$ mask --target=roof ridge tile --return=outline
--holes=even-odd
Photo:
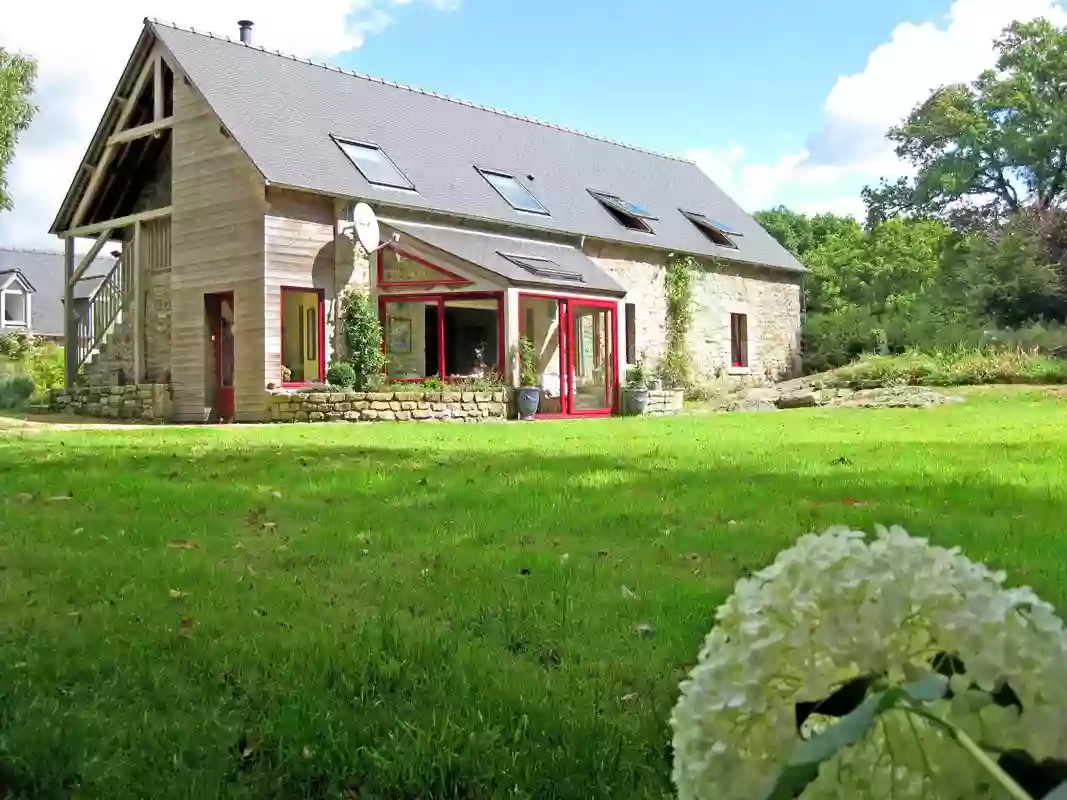
[[[249,48],[297,62],[314,66],[423,95],[440,99],[542,127],[558,130],[592,140],[659,157],[690,164],[696,164],[691,159],[630,144],[606,137],[588,133],[580,130],[476,103],[436,92],[398,83],[382,78],[317,62],[291,54],[283,53],[279,50],[269,50],[261,46],[234,41],[227,36],[223,36],[151,17],[146,17],[145,22]]]

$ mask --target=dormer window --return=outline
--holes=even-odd
[[[529,189],[511,174],[475,167],[478,171],[492,187],[512,208],[518,211],[543,215],[549,215],[548,211],[538,200]]]
[[[731,227],[719,222],[711,220],[701,213],[687,211],[680,209],[681,213],[688,219],[710,240],[716,245],[733,249],[738,249],[737,245],[731,237],[739,237],[743,235]]]
[[[654,233],[647,221],[654,221],[658,219],[641,206],[636,203],[624,199],[616,195],[590,190],[590,194],[623,226],[632,230],[648,233]]]
[[[366,180],[373,185],[410,190],[414,190],[414,186],[385,152],[379,146],[332,137],[336,143]]]

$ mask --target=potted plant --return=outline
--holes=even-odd
[[[532,341],[527,336],[521,336],[518,345],[519,367],[519,387],[515,393],[518,416],[520,420],[532,420],[537,411],[540,403],[540,390],[538,386],[537,355]]]
[[[626,401],[626,412],[631,415],[640,415],[644,413],[649,403],[649,385],[650,377],[643,361],[639,360],[631,366],[627,374],[627,382],[624,394]]]

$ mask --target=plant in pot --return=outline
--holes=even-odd
[[[627,382],[624,395],[626,399],[626,413],[632,415],[640,415],[646,412],[649,402],[649,387],[650,377],[643,361],[639,360],[627,371]]]
[[[534,418],[540,403],[540,388],[538,387],[537,356],[533,343],[528,337],[522,336],[519,341],[518,347],[519,365],[519,385],[515,394],[519,420],[530,420]]]

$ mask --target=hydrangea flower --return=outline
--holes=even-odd
[[[1004,588],[1006,575],[969,560],[956,549],[937,548],[897,527],[881,530],[871,542],[864,533],[839,526],[821,535],[805,535],[766,569],[737,583],[733,594],[720,609],[672,715],[674,758],[673,776],[680,800],[752,800],[761,796],[799,742],[794,705],[821,700],[858,676],[877,674],[900,684],[925,671],[938,654],[951,653],[964,663],[967,675],[952,678],[953,697],[933,703],[929,709],[961,728],[984,747],[1027,750],[1037,760],[1067,754],[1067,633],[1054,608],[1026,588]],[[901,710],[884,713],[869,736],[826,761],[801,798],[885,798],[927,800],[1002,796],[978,763],[937,727]],[[1024,709],[994,705],[990,694],[1008,682]],[[808,734],[837,721],[816,715],[804,723]]]

